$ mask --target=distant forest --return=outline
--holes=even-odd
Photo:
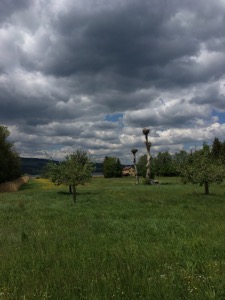
[[[22,172],[23,174],[34,175],[42,175],[44,171],[44,168],[49,161],[48,159],[30,158],[25,158],[21,157],[21,166]],[[95,166],[95,170],[94,172],[98,173],[102,173],[102,168],[103,164],[101,163],[96,163]]]

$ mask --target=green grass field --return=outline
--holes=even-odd
[[[74,299],[150,299],[154,300],[215,299],[225,299],[225,184],[211,186],[210,190],[211,194],[206,197],[203,193],[203,187],[192,185],[182,185],[177,178],[161,178],[159,186],[134,185],[134,178],[111,179],[93,178],[91,183],[78,188],[77,204],[75,206],[66,186],[55,186],[45,179],[33,179],[17,193],[0,193],[0,299],[51,299],[55,300]]]

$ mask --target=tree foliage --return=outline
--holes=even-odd
[[[181,176],[183,181],[184,182],[188,182],[197,183],[204,186],[205,192],[206,194],[209,193],[209,187],[211,183],[215,182],[220,183],[223,179],[225,175],[224,171],[225,165],[225,141],[221,142],[218,138],[215,138],[211,146],[204,143],[202,149],[193,153],[189,154],[186,151],[182,150],[179,152],[172,155],[168,152],[159,152],[156,156],[151,158],[151,175],[162,176]],[[139,158],[137,165],[139,175],[145,176],[146,170],[146,155],[144,155]]]
[[[94,166],[87,152],[81,150],[77,150],[77,151],[70,155],[66,156],[65,160],[57,164],[51,161],[48,166],[48,173],[54,183],[58,184],[62,183],[68,185],[73,196],[74,204],[76,201],[76,189],[77,185],[82,185],[87,182],[91,181],[91,174],[94,169]]]
[[[176,172],[174,167],[173,156],[167,151],[165,152],[159,152],[155,158],[154,159],[155,172],[157,176],[172,176],[176,175]]]
[[[176,176],[179,176],[181,171],[184,165],[185,166],[188,162],[189,158],[189,154],[186,151],[182,150],[180,151],[179,152],[174,154],[173,157],[173,169],[175,173]]]
[[[190,182],[194,184],[199,184],[204,186],[205,194],[209,194],[209,187],[211,183],[221,183],[225,175],[225,170],[224,166],[219,159],[215,159],[210,149],[211,148],[204,144],[203,149],[190,154],[186,163],[180,166],[180,172],[183,183]]]
[[[222,154],[222,142],[216,137],[213,142],[212,144],[212,148],[211,152],[212,156],[214,159],[218,159],[221,158]]]
[[[110,157],[106,156],[103,162],[103,173],[105,178],[120,177],[122,176],[122,166],[119,159],[115,157]]]
[[[0,127],[0,183],[1,183],[15,179],[21,176],[20,160],[19,156],[13,148],[13,143],[11,143],[6,139],[9,137],[10,133],[7,127],[1,126]]]
[[[147,160],[147,156],[146,154],[140,157],[139,158],[137,163],[137,167],[138,173],[140,176],[145,177],[146,175],[146,171],[147,167],[146,166]],[[154,179],[155,175],[155,168],[154,159],[155,158],[151,157],[150,162],[150,178],[153,179]]]
[[[222,142],[216,137],[213,142],[212,145],[212,154],[215,159],[220,159],[224,165],[225,163],[225,141],[223,142]]]

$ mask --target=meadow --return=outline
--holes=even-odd
[[[142,184],[134,185],[134,178],[121,178],[115,179],[93,178],[91,183],[78,187],[77,205],[74,204],[66,186],[56,186],[47,179],[32,179],[17,192],[0,194],[0,299],[51,299],[55,300],[88,299],[150,299],[154,300],[217,299],[225,299],[225,184],[210,186],[210,195],[203,195],[203,187],[189,184],[185,185],[181,184],[178,178],[159,178],[160,185],[148,186]]]

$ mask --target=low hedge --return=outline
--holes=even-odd
[[[29,176],[23,176],[19,178],[12,181],[7,182],[0,184],[0,192],[17,192],[20,188],[23,185],[29,181]]]

